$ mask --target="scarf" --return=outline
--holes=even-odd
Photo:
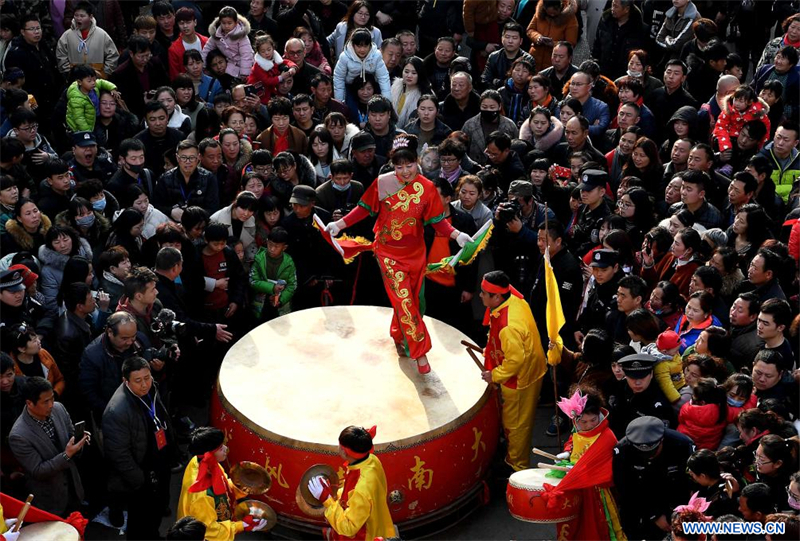
[[[206,491],[210,486],[213,490],[214,494],[218,496],[228,491],[228,486],[223,471],[219,468],[219,464],[214,456],[214,451],[205,452],[200,461],[197,476],[195,481],[189,488],[189,492],[201,492]]]
[[[280,65],[284,62],[276,50],[273,53],[273,60],[269,60],[257,53],[256,53],[254,58],[256,63],[265,71],[268,72],[272,70],[276,66]]]
[[[452,173],[448,174],[445,173],[444,170],[440,170],[440,177],[446,180],[450,184],[454,186],[457,182],[461,174],[462,170],[460,164]]]

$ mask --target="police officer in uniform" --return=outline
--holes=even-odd
[[[615,250],[601,249],[594,251],[590,265],[594,279],[590,284],[586,294],[586,300],[578,318],[578,330],[574,335],[576,343],[582,343],[582,337],[590,330],[596,328],[604,329],[609,311],[616,310],[616,295],[619,281],[623,275],[618,264],[619,258],[618,254]]]
[[[582,203],[578,216],[577,222],[572,230],[572,240],[571,245],[576,255],[581,256],[585,254],[593,247],[599,244],[599,232],[602,219],[612,213],[605,198],[605,192],[610,176],[604,171],[597,169],[588,169],[581,174],[581,181],[578,187],[581,191],[581,199]]]
[[[583,284],[583,276],[578,259],[567,249],[563,225],[557,221],[551,220],[546,224],[538,225],[539,233],[537,241],[539,251],[542,256],[549,244],[551,264],[553,269],[566,322],[560,333],[566,346],[571,350],[575,350],[574,332],[576,316],[581,300]],[[547,297],[544,275],[544,261],[542,258],[529,298],[529,302],[546,352],[548,344],[546,322]]]
[[[617,489],[617,502],[620,508],[622,527],[629,539],[663,539],[670,531],[670,519],[675,506],[687,503],[690,485],[686,472],[687,462],[695,448],[690,438],[676,431],[666,428],[661,419],[650,416],[643,416],[632,421],[627,427],[624,438],[616,445],[612,464],[614,483]]]
[[[610,426],[619,439],[626,434],[626,427],[635,419],[647,416],[660,419],[665,427],[672,427],[676,426],[675,412],[671,404],[653,377],[653,370],[657,361],[655,357],[645,354],[633,354],[622,358],[618,362],[625,374],[627,385],[616,395],[609,398]]]

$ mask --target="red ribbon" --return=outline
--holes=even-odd
[[[209,451],[204,454],[200,463],[196,480],[189,488],[189,492],[201,492],[206,490],[211,486],[215,495],[220,495],[226,492],[228,488],[224,473],[219,467],[219,464],[214,455],[214,451]]]
[[[369,451],[361,453],[355,451],[345,446],[340,444],[342,448],[349,457],[356,459],[360,459],[364,458],[374,451],[374,446],[371,447]],[[370,435],[371,439],[374,439],[377,431],[377,426],[375,425],[365,431]]]

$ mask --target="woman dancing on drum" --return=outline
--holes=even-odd
[[[558,407],[572,420],[574,431],[565,445],[565,451],[556,456],[560,459],[569,459],[574,465],[557,486],[545,485],[548,508],[559,504],[564,492],[579,491],[582,497],[580,513],[576,519],[557,524],[557,538],[572,540],[614,540],[621,541],[627,539],[620,524],[618,509],[610,490],[612,482],[612,460],[617,440],[608,425],[608,411],[602,407],[602,399],[595,389],[577,389],[569,399],[563,398],[558,402]]]
[[[225,435],[220,429],[209,427],[199,427],[192,433],[188,451],[194,456],[187,465],[183,477],[176,518],[180,519],[186,516],[193,516],[206,525],[205,540],[210,541],[233,541],[236,534],[245,531],[260,531],[268,525],[266,519],[258,519],[249,514],[241,521],[233,521],[233,512],[236,499],[247,496],[234,486],[219,463],[227,459],[228,449],[224,443]]]
[[[417,155],[417,137],[403,134],[395,138],[391,155],[394,172],[382,174],[366,190],[357,207],[341,219],[327,225],[326,230],[333,238],[346,228],[369,216],[378,216],[374,227],[375,239],[371,246],[382,272],[384,285],[394,311],[390,332],[400,355],[405,355],[416,360],[420,374],[429,374],[430,368],[426,354],[431,349],[431,341],[422,318],[421,297],[426,268],[426,248],[423,234],[425,225],[430,225],[442,236],[456,240],[461,247],[471,240],[470,236],[455,229],[444,218],[444,210],[438,193],[432,182],[420,174]]]
[[[337,499],[332,498],[331,486],[323,475],[314,477],[308,483],[309,492],[326,507],[324,515],[331,527],[323,530],[325,539],[330,540],[356,539],[361,540],[372,540],[377,537],[392,538],[396,536],[387,501],[387,479],[380,461],[373,453],[373,441],[376,431],[375,426],[368,430],[361,427],[349,426],[339,434],[339,454],[347,463],[343,486],[339,491]]]

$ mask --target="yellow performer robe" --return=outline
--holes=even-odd
[[[488,341],[484,352],[486,369],[492,371],[492,382],[500,384],[502,400],[502,423],[508,443],[506,461],[516,472],[529,468],[529,460],[533,423],[543,380],[546,370],[546,358],[542,347],[538,330],[528,303],[523,299],[512,295],[492,312],[484,323],[490,326]]]
[[[333,539],[358,539],[371,541],[376,537],[392,538],[396,536],[387,501],[387,481],[381,462],[374,454],[370,454],[365,460],[357,464],[348,466],[345,476],[344,485],[339,491],[337,501],[330,497],[324,502],[326,519],[336,534]]]
[[[189,492],[189,488],[196,480],[199,467],[198,457],[194,456],[188,463],[182,481],[181,493],[178,504],[177,520],[187,516],[192,516],[205,524],[207,528],[205,539],[209,541],[232,541],[236,534],[243,531],[244,522],[232,520],[234,503],[230,499],[227,492],[219,496],[214,496],[212,487],[202,492]],[[217,465],[222,471],[232,492],[237,498],[246,496],[233,485],[221,465]]]

